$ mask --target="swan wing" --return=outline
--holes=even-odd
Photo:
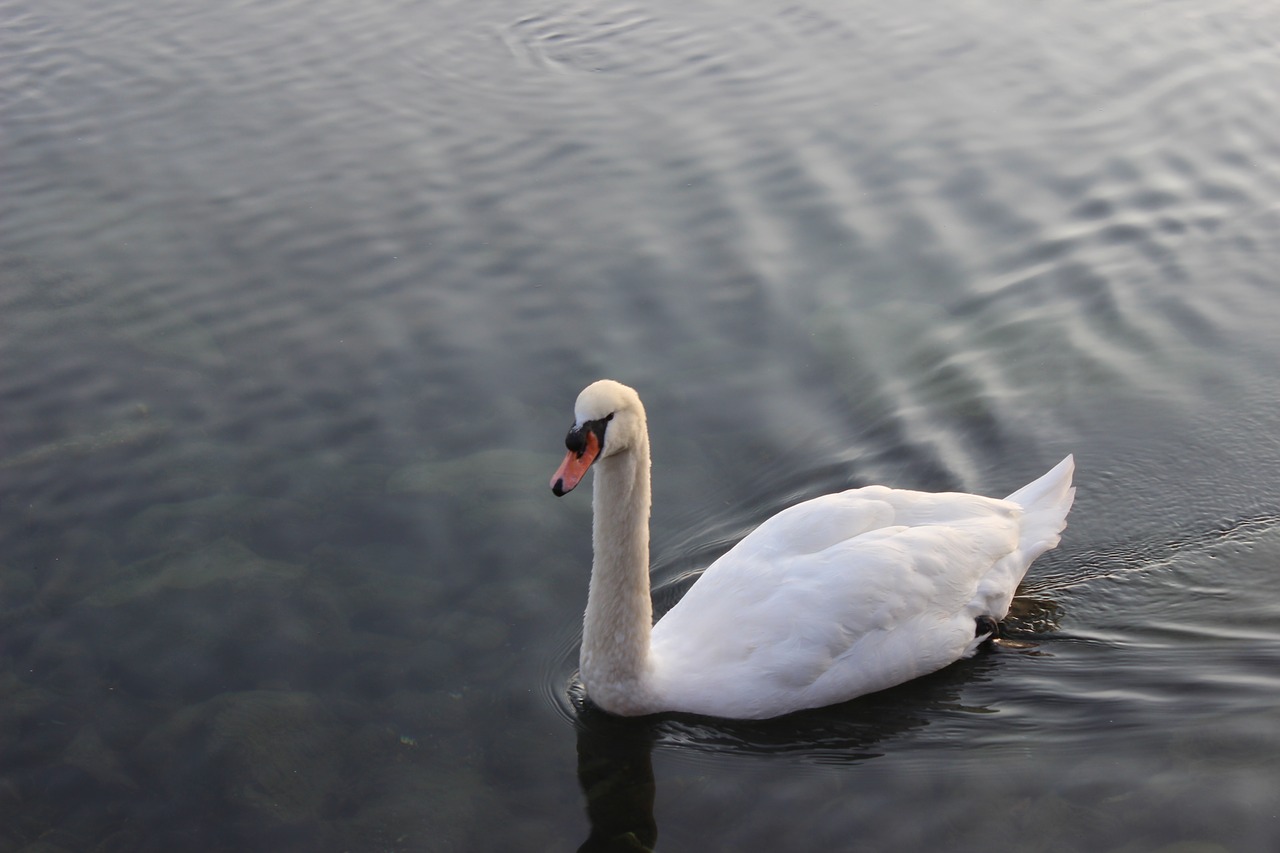
[[[852,698],[935,670],[973,651],[974,619],[983,603],[976,592],[993,568],[1018,557],[1021,508],[1015,503],[965,494],[936,494],[869,486],[804,502],[771,518],[712,565],[682,599],[654,628],[651,647],[654,684],[676,711],[765,717]]]

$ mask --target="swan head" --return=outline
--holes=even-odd
[[[635,389],[608,379],[597,381],[586,387],[578,396],[574,409],[575,420],[565,440],[568,453],[551,479],[551,488],[558,497],[572,490],[582,479],[593,463],[628,450],[644,439],[647,430],[643,406]]]

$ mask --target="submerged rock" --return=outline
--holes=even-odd
[[[133,780],[124,772],[116,755],[105,743],[95,727],[87,725],[82,727],[63,752],[62,760],[66,764],[81,770],[105,787],[133,789],[137,787]]]
[[[448,737],[413,738],[394,728],[368,724],[353,734],[350,742],[351,758],[358,761],[360,769],[338,803],[340,815],[327,824],[327,832],[337,850],[380,850],[459,851],[474,849],[468,842],[478,815],[495,815],[497,808],[478,766],[475,747],[459,731]]]
[[[5,624],[5,613],[10,609],[30,599],[37,592],[37,587],[29,572],[20,572],[0,563],[0,628]]]
[[[161,324],[139,323],[130,311],[117,309],[108,312],[111,320],[107,330],[118,340],[132,346],[147,355],[166,362],[177,361],[208,368],[221,368],[228,364],[227,358],[213,333],[205,325],[176,314],[171,315],[170,322]]]
[[[0,459],[0,470],[10,469],[75,459],[108,450],[142,444],[169,433],[172,429],[172,424],[164,419],[142,416],[135,420],[118,424],[96,431],[77,435],[41,445],[13,455]]]
[[[66,846],[57,842],[60,838],[54,837],[42,838],[20,848],[18,853],[70,853],[78,849],[75,838],[65,833],[52,833],[51,836],[61,836],[61,840],[67,842]]]
[[[298,526],[292,523],[306,515],[304,510],[290,501],[233,494],[219,494],[183,501],[155,504],[138,513],[127,523],[126,536],[131,548],[147,553],[179,547],[189,548],[203,542],[234,534],[255,534],[261,528],[273,525]]]
[[[220,583],[272,580],[295,580],[303,574],[303,568],[292,564],[261,558],[238,542],[224,538],[196,550],[166,554],[137,563],[123,570],[119,579],[86,597],[89,604],[99,606],[113,606],[152,595],[167,589],[194,589]]]
[[[306,694],[254,691],[216,699],[209,717],[207,749],[220,767],[229,797],[246,807],[287,822],[318,818],[326,798],[340,779],[340,729],[320,698]]]
[[[224,694],[181,710],[143,740],[136,753],[146,776],[168,797],[201,804],[193,813],[235,810],[235,826],[220,828],[232,839],[284,838],[309,840],[291,849],[374,850],[462,850],[476,816],[484,812],[488,791],[478,765],[478,751],[459,729],[448,738],[434,737],[430,728],[414,728],[368,719],[368,709],[333,705],[317,694],[293,691],[256,690]],[[406,697],[395,705],[410,717],[437,704],[431,697]],[[454,714],[454,700],[447,700],[443,713]]]
[[[321,698],[305,692],[256,690],[225,694],[178,712],[162,727],[147,737],[139,748],[144,760],[163,780],[192,796],[227,800],[261,818],[291,824],[320,820],[327,800],[342,785],[343,727]]]
[[[498,448],[455,459],[417,462],[401,469],[390,476],[387,482],[387,491],[391,494],[448,495],[461,498],[479,493],[492,497],[516,497],[536,494],[540,496],[551,472],[545,456],[521,450]]]
[[[186,311],[175,311],[168,303],[147,301],[161,291],[145,288],[141,291],[110,286],[114,283],[96,276],[89,276],[24,255],[0,256],[0,270],[21,289],[28,289],[32,304],[61,315],[71,310],[89,322],[99,324],[108,335],[149,355],[165,361],[175,360],[210,367],[221,367],[227,365],[227,359],[215,337],[206,325]]]
[[[0,707],[3,711],[0,715],[0,755],[10,755],[13,748],[22,741],[27,730],[37,726],[57,704],[57,697],[50,691],[42,687],[27,684],[10,672],[0,670]]]
[[[348,603],[343,592],[302,566],[263,558],[237,541],[225,538],[201,547],[162,555],[123,568],[69,608],[63,621],[66,633],[80,639],[86,647],[82,657],[117,681],[129,694],[153,700],[174,699],[201,701],[218,692],[259,688],[302,690],[329,685],[338,674],[348,671],[360,649],[353,644]]]

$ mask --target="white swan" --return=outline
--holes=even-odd
[[[636,391],[619,383],[605,379],[589,385],[577,398],[574,424],[566,439],[567,455],[550,482],[557,496],[574,488],[594,462],[593,529],[594,556],[580,658],[580,676],[590,699],[605,710],[622,716],[677,711],[729,718],[760,719],[843,701],[913,679],[968,656],[993,635],[1031,561],[1057,544],[1074,497],[1072,456],[1004,500],[959,493],[928,493],[871,486],[807,500],[768,519],[709,567],[687,593],[655,626],[652,622],[649,576],[650,454],[645,412]]]

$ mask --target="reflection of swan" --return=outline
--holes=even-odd
[[[594,461],[594,556],[579,668],[590,698],[605,710],[624,716],[676,711],[754,720],[837,702],[897,684],[969,656],[993,634],[1031,560],[1057,543],[1074,496],[1071,457],[1004,501],[958,493],[933,494],[871,486],[805,501],[770,518],[711,566],[672,610],[653,627],[648,575],[649,447],[645,411],[634,389],[606,379],[588,386],[578,397],[566,458],[551,480],[559,496],[574,488]]]
[[[643,722],[631,721],[624,729],[615,718],[613,725],[580,721],[577,725],[578,778],[585,797],[591,828],[590,836],[579,849],[579,853],[639,853],[652,850],[656,843],[657,827],[654,817],[655,783],[651,758],[652,736]]]
[[[578,778],[585,800],[591,831],[578,853],[643,853],[654,849],[659,831],[654,814],[658,791],[652,755],[655,748],[676,747],[684,754],[696,751],[709,769],[700,775],[734,775],[785,755],[810,765],[852,766],[873,760],[886,752],[886,745],[911,733],[918,735],[939,718],[954,722],[957,714],[987,714],[990,708],[961,704],[962,690],[982,679],[993,658],[975,660],[842,705],[799,712],[782,719],[758,721],[728,721],[681,715],[665,715],[634,719],[610,716],[584,701],[580,683],[569,690],[570,712],[577,735]]]

